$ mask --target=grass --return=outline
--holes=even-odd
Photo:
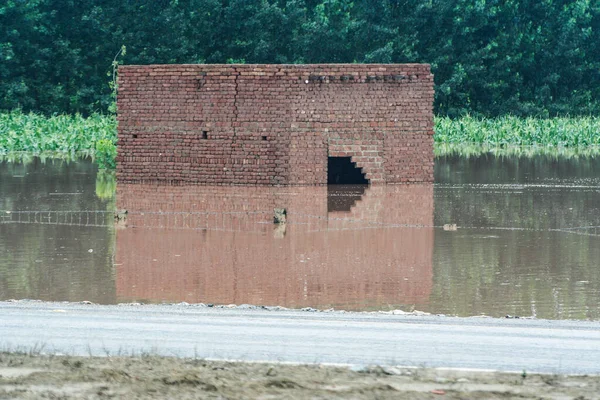
[[[467,116],[457,119],[442,117],[435,117],[435,151],[437,156],[451,155],[472,156],[489,152],[500,155],[519,156],[554,155],[558,157],[569,156],[594,156],[600,154],[600,117],[563,117],[546,119],[536,118],[521,118],[510,116],[488,119]],[[85,156],[92,156],[100,169],[115,169],[117,129],[116,117],[96,114],[88,117],[77,115],[60,115],[48,117],[32,113],[27,114],[19,111],[13,111],[6,113],[0,113],[0,160],[18,161],[34,156],[66,158]]]

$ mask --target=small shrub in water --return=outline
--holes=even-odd
[[[107,139],[102,139],[97,141],[95,145],[95,160],[98,165],[99,169],[115,169],[116,165],[116,157],[117,153],[116,146],[111,140]]]

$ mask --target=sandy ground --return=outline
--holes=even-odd
[[[395,367],[347,367],[316,365],[297,365],[212,361],[151,356],[125,357],[80,357],[21,354],[14,353],[0,353],[0,399],[104,399],[108,398],[149,399],[175,398],[182,399],[202,398],[217,399],[330,399],[341,398],[364,399],[575,399],[600,399],[600,376],[567,376],[514,373],[481,372]]]

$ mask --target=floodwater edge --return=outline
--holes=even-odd
[[[437,165],[443,185],[435,185],[402,215],[417,213],[427,203],[427,216],[433,208],[432,234],[422,239],[426,245],[417,252],[401,229],[382,232],[374,242],[387,245],[370,245],[350,261],[341,263],[348,242],[354,250],[361,243],[372,243],[335,233],[300,235],[303,226],[291,223],[283,240],[272,232],[269,224],[256,225],[264,233],[251,240],[238,234],[233,238],[199,229],[179,234],[163,229],[136,229],[147,222],[130,220],[129,229],[116,229],[113,219],[115,204],[112,175],[104,180],[91,163],[50,163],[43,166],[38,160],[30,167],[5,166],[4,223],[15,210],[103,210],[105,228],[52,227],[35,224],[2,224],[4,252],[2,299],[36,299],[48,301],[90,301],[100,304],[135,303],[185,303],[244,304],[305,308],[374,311],[413,310],[457,316],[534,316],[544,319],[598,320],[596,259],[598,244],[595,238],[569,231],[557,233],[554,229],[598,225],[596,199],[599,186],[595,176],[600,160],[571,160],[555,163],[549,160],[501,159],[492,157],[470,161],[458,158],[444,159]],[[247,257],[235,268],[232,252],[214,244],[223,242],[224,237],[230,249],[264,249],[256,260]],[[330,213],[330,203],[321,187],[319,196],[322,213],[306,213],[329,217],[338,226],[339,218],[350,214]],[[383,196],[377,186],[355,201],[354,208],[359,211]],[[295,243],[305,243],[284,265],[274,262],[281,253],[280,247],[288,248]],[[220,189],[190,188],[186,195],[191,198],[202,192],[220,199]],[[269,286],[274,274],[278,274],[296,286],[280,285],[273,289]],[[371,283],[377,289],[361,295],[352,294],[361,282]],[[500,258],[506,245],[517,250],[516,258],[508,260]],[[330,238],[337,239],[314,255],[302,256]],[[144,203],[137,208],[144,212],[159,211],[165,206]],[[33,204],[19,194],[27,187],[39,188],[32,192]],[[346,272],[372,271],[368,264],[377,267],[378,274],[354,275]],[[167,188],[162,204],[173,204],[171,189]],[[330,269],[317,267],[323,262],[336,267],[335,274],[324,275]],[[201,254],[215,254],[214,261],[197,262]],[[457,223],[458,231],[441,230],[446,223]],[[43,247],[25,246],[20,238],[27,238]],[[491,165],[490,172],[471,176],[468,171],[486,171],[485,165]],[[138,192],[132,192],[133,202],[148,197]],[[219,200],[209,209],[227,211]],[[486,249],[480,258],[474,259],[471,251]],[[570,203],[577,207],[568,212],[559,205]],[[486,186],[490,175],[501,185]],[[270,212],[262,199],[256,208]],[[234,271],[241,276],[233,291]],[[250,201],[231,200],[239,208]],[[144,232],[144,241],[130,242],[133,234],[139,239]],[[523,228],[491,232],[489,228]],[[545,210],[563,210],[545,217]],[[342,293],[345,282],[354,288]],[[482,213],[489,219],[472,219]],[[266,256],[272,248],[277,258]],[[387,258],[382,260],[372,255],[385,254]],[[121,199],[127,191],[120,185]],[[122,209],[136,210],[127,203]],[[513,207],[533,203],[535,207]],[[571,190],[571,176],[577,179]],[[195,211],[192,204],[183,211]],[[368,239],[375,235],[360,235]]]
[[[468,158],[490,155],[500,157],[518,157],[531,158],[541,156],[551,157],[555,159],[591,158],[600,156],[600,145],[573,146],[532,144],[528,145],[506,144],[482,143],[469,141],[461,142],[434,142],[433,149],[435,158],[456,156]],[[75,162],[88,159],[98,164],[98,154],[89,151],[8,151],[0,149],[0,162],[20,163],[27,164],[38,158],[42,163],[49,162]],[[115,168],[99,166],[99,172],[114,173]]]

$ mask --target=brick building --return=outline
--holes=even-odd
[[[142,182],[155,181],[218,185],[238,184],[279,185],[320,185],[330,183],[396,183],[433,181],[433,77],[427,64],[324,64],[320,65],[172,65],[120,66],[119,71],[118,114],[118,159],[117,174],[119,182]]]

